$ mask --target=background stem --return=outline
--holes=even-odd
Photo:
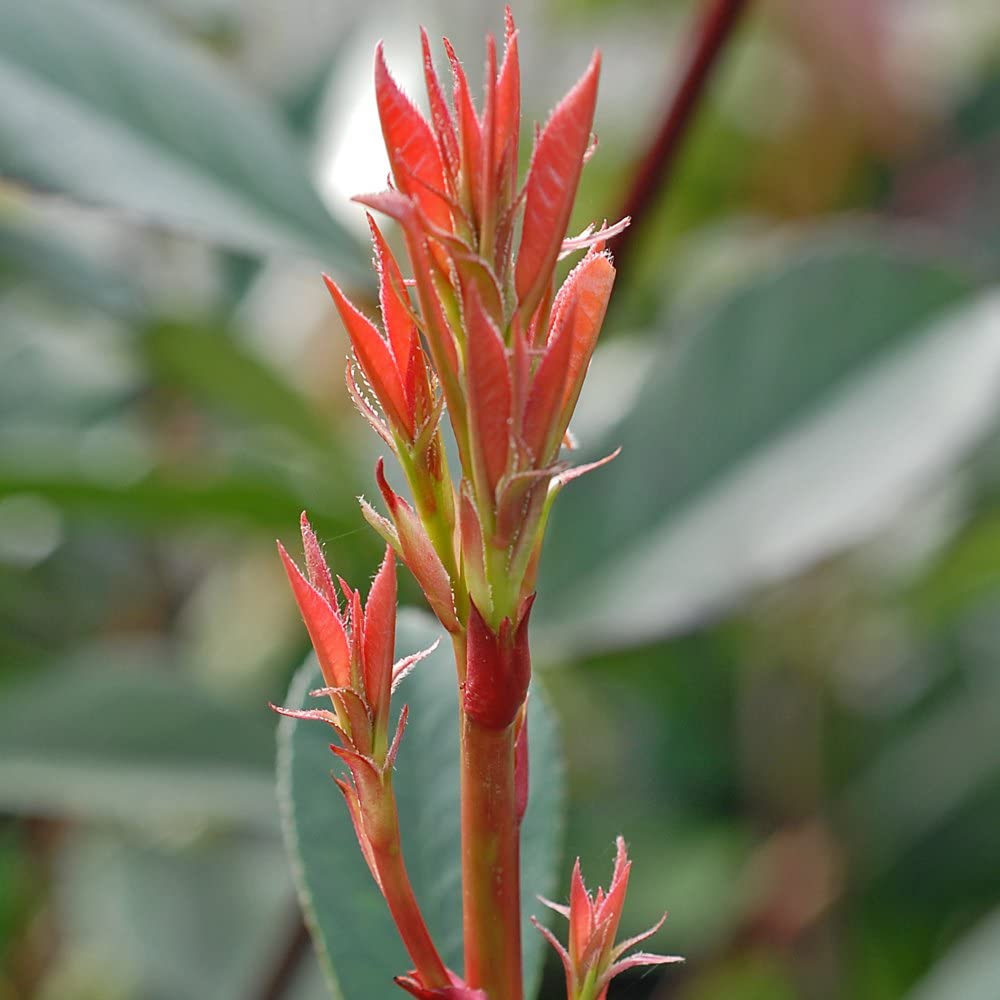
[[[681,144],[718,59],[749,0],[712,0],[693,27],[691,43],[683,48],[686,58],[677,87],[672,90],[656,134],[639,164],[625,200],[616,217],[630,216],[633,222],[623,233],[609,241],[619,275],[654,202],[676,163]]]

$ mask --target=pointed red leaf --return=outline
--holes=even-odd
[[[289,709],[269,702],[267,706],[280,715],[300,721],[323,721],[335,729],[339,734],[341,733],[336,714],[327,709]]]
[[[323,278],[333,299],[350,338],[357,360],[388,418],[405,436],[412,436],[414,430],[413,416],[408,407],[391,350],[373,323],[351,303],[332,279],[324,273]]]
[[[376,478],[395,526],[404,561],[423,591],[432,609],[447,630],[454,633],[461,629],[457,618],[451,581],[420,520],[411,506],[394,492],[385,477],[383,460],[379,459],[376,468]]]
[[[444,229],[451,228],[451,211],[443,195],[445,183],[441,159],[431,128],[415,106],[399,87],[389,72],[385,62],[382,43],[376,48],[375,67],[376,98],[386,147],[396,185],[399,190],[414,197],[432,222]]]
[[[506,10],[506,30],[504,58],[499,73],[496,91],[496,130],[495,155],[498,159],[495,169],[499,177],[506,173],[511,179],[504,197],[511,197],[517,167],[521,109],[520,104],[520,75],[517,33],[509,6]],[[506,172],[499,161],[501,157],[514,169]]]
[[[373,851],[370,843],[364,831],[359,800],[356,790],[347,782],[339,778],[334,778],[336,784],[344,796],[352,823],[362,854],[372,876],[380,890],[384,891],[378,871]]]
[[[669,956],[639,952],[616,963],[609,968],[602,978],[602,982],[606,983],[622,972],[634,967],[676,963],[685,961],[682,956]]]
[[[436,639],[429,647],[398,660],[393,666],[391,690],[393,694],[399,685],[418,663],[434,652],[440,644],[440,639]]]
[[[554,110],[536,144],[526,184],[526,202],[521,241],[517,257],[515,284],[522,318],[527,322],[552,279],[552,274],[568,224],[586,151],[589,144],[596,102],[600,57],[596,52],[588,70]]]
[[[396,603],[397,591],[394,553],[391,547],[387,545],[384,559],[372,585],[365,608],[363,645],[364,653],[364,680],[367,699],[376,721],[387,718],[390,694],[395,637]]]
[[[590,252],[568,275],[554,301],[549,342],[554,345],[554,339],[562,335],[562,328],[568,325],[571,342],[560,419],[557,425],[559,439],[564,434],[576,405],[602,325],[615,278],[615,269],[607,252]]]
[[[446,38],[442,40],[452,68],[454,99],[458,123],[462,162],[462,174],[470,196],[475,199],[477,195],[475,181],[480,171],[482,138],[480,123],[473,104],[466,74],[449,40]]]
[[[617,854],[614,873],[608,893],[599,906],[595,907],[595,921],[600,922],[608,921],[608,927],[605,933],[607,938],[601,947],[609,946],[615,937],[623,908],[629,879],[630,863],[625,852],[624,839],[617,837]]]
[[[493,506],[497,485],[508,465],[512,387],[506,349],[498,330],[483,308],[478,293],[473,289],[470,295],[465,316],[468,340],[467,394],[470,417],[470,430],[474,445],[474,453],[480,463],[488,496],[481,498]]]
[[[616,960],[625,952],[631,948],[652,936],[662,927],[667,918],[667,913],[664,913],[660,919],[651,927],[645,931],[616,945],[612,954],[612,958]]]
[[[431,113],[431,121],[447,166],[452,174],[457,174],[460,159],[454,122],[446,102],[439,77],[435,69],[426,30],[420,27],[425,80]]]
[[[356,196],[353,200],[388,215],[402,226],[413,268],[420,307],[433,360],[443,386],[453,421],[463,412],[462,397],[457,382],[458,356],[451,329],[442,311],[434,283],[433,265],[421,221],[413,200],[397,191],[390,190],[381,192]]]
[[[279,541],[279,552],[295,597],[317,656],[323,677],[330,687],[348,686],[350,682],[350,657],[344,628],[338,614],[322,595],[304,576]]]
[[[562,436],[561,415],[573,344],[573,320],[576,306],[574,302],[565,313],[567,321],[560,323],[548,345],[532,380],[523,418],[522,436],[536,467],[546,467],[554,456],[550,453],[557,450]]]
[[[473,501],[470,495],[467,482],[463,482],[460,499],[460,527],[463,567],[468,589],[474,600],[482,606],[488,606],[490,591],[486,581],[484,557],[484,541],[481,523]]]
[[[530,917],[531,922],[535,927],[540,932],[556,951],[560,958],[567,976],[567,982],[568,986],[567,997],[572,996],[572,992],[569,984],[572,976],[572,963],[569,955],[565,948],[558,940],[552,932],[538,921],[534,916]]]
[[[407,305],[401,300],[400,295],[405,295],[405,288],[400,269],[388,245],[370,213],[366,213],[373,239],[376,261],[376,268],[379,278],[379,298],[384,326],[400,380],[405,390],[405,372],[410,360],[413,341],[419,336]],[[412,394],[406,394],[408,409],[412,407]]]
[[[405,729],[408,716],[408,705],[404,704],[401,709],[394,736],[386,756],[385,766],[390,769],[394,767],[396,756],[397,756],[403,733]]]
[[[349,637],[351,656],[351,681],[350,686],[354,693],[367,695],[364,679],[364,662],[363,639],[365,621],[360,592],[350,590],[343,579],[338,577],[342,588],[345,593],[350,611],[350,624]]]
[[[586,949],[593,927],[592,903],[583,881],[579,858],[577,858],[571,875],[570,904],[569,950],[575,965],[578,965],[580,958]]]
[[[308,520],[306,513],[302,512],[300,519],[300,525],[304,548],[307,574],[310,581],[332,607],[339,610],[338,600],[329,568],[317,538]]]
[[[372,747],[372,718],[367,706],[358,694],[348,688],[339,688],[331,692],[331,697],[350,726],[350,743],[356,751],[364,755],[370,754]]]
[[[496,100],[497,68],[495,39],[490,34],[487,38],[487,56],[484,78],[485,93],[481,126],[481,139],[480,160],[478,168],[478,216],[480,223],[480,252],[493,259],[493,241],[496,225],[496,158],[497,154],[496,119]]]
[[[368,400],[358,387],[354,372],[355,362],[349,359],[345,373],[345,380],[349,395],[357,410],[375,431],[392,450],[396,451],[396,446],[391,433],[381,415],[377,413]]]

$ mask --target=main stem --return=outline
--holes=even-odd
[[[522,1000],[520,913],[519,828],[515,798],[514,771],[514,725],[495,730],[483,726],[461,713],[461,809],[465,974],[468,985],[485,991],[490,1000]]]

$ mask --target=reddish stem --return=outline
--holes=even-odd
[[[675,164],[682,141],[717,60],[749,0],[714,0],[697,22],[693,30],[689,57],[682,71],[679,84],[673,93],[658,131],[636,172],[634,180],[618,217],[630,216],[633,224],[610,242],[618,272],[633,245],[641,224]]]
[[[401,847],[397,808],[391,781],[387,781],[378,806],[377,835],[369,839],[382,890],[399,934],[424,986],[431,989],[446,988],[450,983],[448,974],[432,940],[418,905],[404,862]]]
[[[491,1000],[522,1000],[519,863],[519,829],[514,774],[514,725],[498,729],[486,728],[463,713],[461,744],[461,804],[465,973],[469,986],[485,990]]]

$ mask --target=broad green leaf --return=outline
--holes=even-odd
[[[331,268],[357,274],[363,258],[355,241],[329,215],[310,181],[303,153],[280,113],[161,22],[118,0],[44,0],[38,3],[0,0],[0,174],[38,188],[56,191],[115,210],[136,221],[163,226],[256,253],[294,253],[320,257]]]
[[[832,238],[827,234],[797,244],[793,258],[732,293],[673,336],[661,338],[632,414],[585,457],[593,457],[621,444],[624,452],[612,465],[571,484],[556,504],[542,566],[540,623],[548,621],[547,640],[562,646],[629,644],[669,632],[724,607],[756,583],[780,578],[886,524],[902,503],[925,488],[993,424],[997,408],[995,385],[1000,372],[1000,298],[989,294],[965,308],[977,286],[960,267],[860,235]]]
[[[343,800],[328,775],[340,767],[327,748],[331,737],[325,726],[283,719],[279,728],[278,776],[286,839],[303,904],[334,996],[350,999],[388,995],[391,977],[411,968],[385,907],[360,854]],[[396,701],[410,705],[409,723],[398,759],[395,780],[407,865],[424,914],[444,961],[457,972],[462,969],[457,691],[449,644],[444,643],[401,684]],[[560,856],[563,798],[560,754],[554,721],[540,691],[534,691],[530,705],[531,798],[522,831],[522,910],[527,996],[534,996],[541,969],[543,941],[526,919],[530,913],[542,914],[534,895],[551,893]],[[397,634],[397,656],[426,647],[440,631],[427,616],[404,611]],[[288,694],[289,705],[300,706],[312,701],[306,693],[321,683],[318,669],[311,660],[299,671]]]
[[[273,720],[263,704],[256,711],[233,706],[201,692],[153,654],[140,649],[120,655],[118,664],[90,662],[110,655],[104,646],[100,657],[46,671],[5,688],[0,703],[0,810],[58,817],[112,818],[124,822],[146,823],[167,820],[248,824],[265,830],[277,827],[271,774]]]

